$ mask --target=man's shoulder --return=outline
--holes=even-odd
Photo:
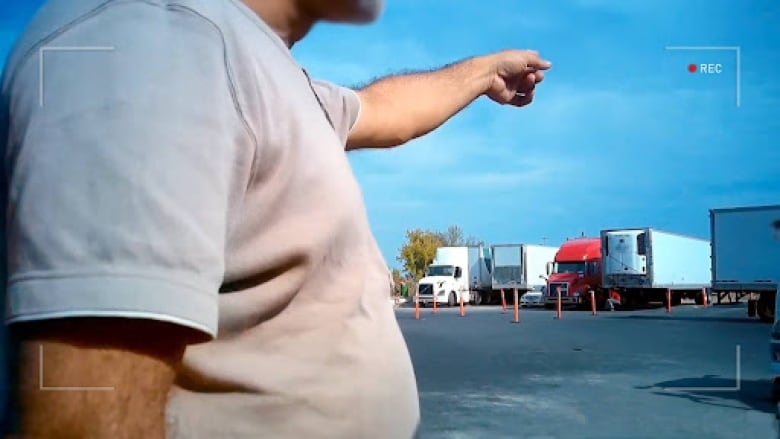
[[[202,49],[204,38],[226,50],[249,42],[245,35],[247,28],[259,34],[251,43],[258,45],[274,43],[271,36],[262,31],[262,23],[238,0],[48,0],[42,6],[19,37],[6,63],[6,80],[20,65],[30,62],[37,62],[48,51],[86,51],[109,50],[118,41],[153,39],[175,44],[179,46],[192,46],[194,50]],[[161,50],[165,50],[165,44],[159,44]]]

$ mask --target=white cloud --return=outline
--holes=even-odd
[[[449,185],[466,189],[494,189],[499,188],[506,189],[515,187],[521,184],[536,183],[540,183],[537,179],[538,176],[543,176],[545,172],[535,169],[530,169],[526,172],[521,171],[489,172],[466,173],[461,177],[452,178],[447,179]]]
[[[458,118],[439,130],[398,150],[369,152],[354,164],[376,224],[401,230],[412,226],[439,227],[444,219],[419,213],[424,206],[431,212],[448,212],[446,222],[471,223],[482,229],[506,224],[498,217],[474,219],[473,212],[487,209],[506,208],[508,212],[533,206],[543,206],[547,217],[567,217],[569,212],[591,212],[595,219],[600,211],[618,206],[626,214],[646,209],[648,199],[654,199],[657,206],[690,204],[712,176],[703,164],[733,158],[736,151],[714,155],[709,152],[712,143],[728,132],[729,126],[714,126],[708,112],[685,114],[691,108],[706,108],[724,97],[716,93],[686,90],[627,92],[604,89],[577,90],[573,87],[557,85],[545,91],[539,103],[524,109],[493,106],[469,110],[482,112],[484,124],[469,117]],[[752,181],[756,178],[757,164],[730,170],[730,178]],[[751,194],[746,191],[736,198],[760,201],[772,194]],[[698,169],[691,169],[690,157],[700,155]],[[700,144],[680,143],[680,139],[696,139]],[[713,204],[716,198],[701,201]]]

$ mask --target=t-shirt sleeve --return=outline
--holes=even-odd
[[[140,2],[115,5],[46,43],[52,47],[93,47],[84,49],[39,51],[9,67],[3,85],[3,101],[7,103],[4,186],[6,203],[7,275],[6,322],[14,322],[69,317],[121,317],[162,320],[192,328],[214,337],[218,318],[217,297],[224,273],[224,256],[228,203],[237,138],[243,133],[227,78],[221,39],[212,27],[197,17]]]
[[[326,81],[313,81],[314,88],[333,123],[335,129],[342,143],[346,144],[349,133],[358,121],[361,108],[359,97],[354,90],[327,82]]]

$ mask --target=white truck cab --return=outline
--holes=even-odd
[[[489,289],[491,280],[489,271],[486,264],[485,252],[482,246],[463,246],[459,247],[441,247],[437,249],[435,257],[432,263],[428,268],[425,276],[418,282],[417,293],[420,305],[424,306],[435,303],[454,306],[460,303],[461,299],[466,303],[480,304],[481,293]]]
[[[454,306],[459,303],[461,296],[465,294],[463,298],[464,302],[468,302],[470,300],[468,282],[464,279],[463,272],[463,267],[449,264],[431,264],[428,269],[425,277],[420,280],[418,284],[418,292],[421,305],[432,304],[434,300],[439,304],[446,304],[450,306]]]

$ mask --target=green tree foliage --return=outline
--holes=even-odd
[[[405,275],[415,282],[424,276],[426,268],[431,264],[435,256],[436,248],[444,246],[461,246],[484,245],[483,242],[473,237],[465,237],[463,230],[458,225],[450,225],[446,231],[442,232],[421,229],[407,230],[406,235],[406,241],[401,248],[397,259],[403,266]]]
[[[404,279],[400,270],[396,268],[395,267],[392,271],[392,276],[394,284],[398,285]]]
[[[410,291],[414,291],[414,286],[412,281],[407,277],[402,275],[401,271],[398,269],[392,269],[392,275],[395,288],[394,293],[399,295],[403,297],[408,297]]]
[[[416,281],[423,277],[426,269],[434,259],[437,248],[443,246],[443,242],[439,233],[428,230],[416,229],[406,231],[406,242],[401,248],[397,260],[403,264],[403,269],[408,276]]]
[[[458,225],[450,225],[445,232],[438,233],[442,241],[444,246],[471,246],[484,245],[484,242],[473,237],[465,237],[463,230]]]

